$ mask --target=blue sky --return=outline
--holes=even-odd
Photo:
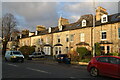
[[[49,27],[53,27],[57,26],[59,17],[61,16],[65,18],[69,19],[69,22],[72,23],[76,21],[80,18],[80,16],[87,14],[92,14],[93,12],[93,3],[91,2],[3,2],[2,5],[2,13],[3,15],[7,13],[12,13],[16,18],[18,22],[18,26],[21,30],[24,29],[29,29],[31,31],[35,31],[36,27],[36,25],[43,25],[47,27],[47,28]],[[95,5],[96,3],[95,7],[97,8],[97,6],[101,6],[105,8],[109,14],[119,13],[118,12],[118,3],[116,2],[96,2]]]

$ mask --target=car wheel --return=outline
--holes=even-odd
[[[91,67],[90,74],[90,75],[94,77],[98,76],[98,69],[94,67],[92,69]]]

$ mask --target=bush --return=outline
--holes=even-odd
[[[105,55],[117,56],[119,56],[120,54],[118,53],[108,53]]]
[[[23,46],[18,50],[22,52],[25,57],[28,57],[26,56],[34,52],[35,50],[35,48],[30,46]]]
[[[89,62],[91,60],[88,58],[86,59],[82,59],[81,62]]]
[[[77,47],[77,50],[76,50],[79,54],[80,58],[83,59],[86,54],[89,54],[89,52],[86,47]]]
[[[79,57],[77,52],[73,50],[74,51],[70,51],[68,54],[68,55],[71,59],[71,61],[79,61]]]

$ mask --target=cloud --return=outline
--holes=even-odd
[[[30,29],[31,31],[35,31],[36,27],[36,25],[45,25],[46,27],[55,26],[53,27],[57,26],[58,22],[58,19],[60,16],[61,15],[66,18],[69,19],[70,22],[74,22],[78,20],[80,17],[81,16],[87,14],[92,14],[93,12],[93,2],[90,2],[88,0],[84,0],[84,1],[88,1],[89,2],[3,2],[2,7],[3,7],[2,9],[2,13],[4,14],[9,12],[13,14],[14,14],[17,19],[19,23],[19,28],[24,29]],[[96,5],[96,9],[97,7],[97,6],[101,6],[105,8],[110,13],[108,14],[113,14],[118,12],[118,3],[116,2],[97,2],[95,3]],[[91,1],[93,0],[89,0]]]
[[[64,13],[63,15],[66,17],[71,20],[69,21],[71,22],[75,22],[78,18],[79,17],[86,14],[95,14],[95,9],[93,9],[93,2],[78,2],[80,3],[76,2],[72,2],[74,3],[68,3],[64,4],[63,13]],[[95,2],[95,8],[98,8],[96,7],[101,6],[105,8],[106,10],[107,8],[107,12],[110,14],[113,14],[118,12],[118,2]],[[68,15],[64,15],[65,14],[66,14]]]
[[[58,25],[54,23],[56,22],[57,24],[57,20],[56,20],[58,16],[57,15],[55,11],[56,11],[56,4],[58,4],[54,2],[48,3],[50,2],[43,2],[45,3],[41,2],[40,3],[32,2],[10,2],[12,3],[8,2],[4,2],[3,5],[3,14],[8,13],[8,12],[13,13],[16,17],[19,23],[20,21],[21,25],[19,26],[27,27],[25,28],[32,27],[29,29],[33,30],[33,29],[35,30],[36,25],[43,25],[47,26],[47,27],[51,25],[55,26]]]

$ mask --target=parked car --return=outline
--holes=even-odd
[[[17,61],[24,62],[24,58],[23,54],[19,51],[6,51],[5,56],[5,61],[10,61],[14,62]]]
[[[93,57],[89,63],[87,67],[87,69],[91,76],[97,77],[95,76],[102,75],[110,77],[119,78],[120,78],[120,57],[114,56],[95,56],[97,57]]]
[[[45,53],[42,51],[40,52],[34,52],[27,57],[29,58],[27,59],[32,60],[32,58],[41,58],[45,57]]]
[[[58,63],[63,63],[70,64],[71,60],[72,59],[68,58],[67,54],[61,54],[57,55],[57,58],[56,59]]]

